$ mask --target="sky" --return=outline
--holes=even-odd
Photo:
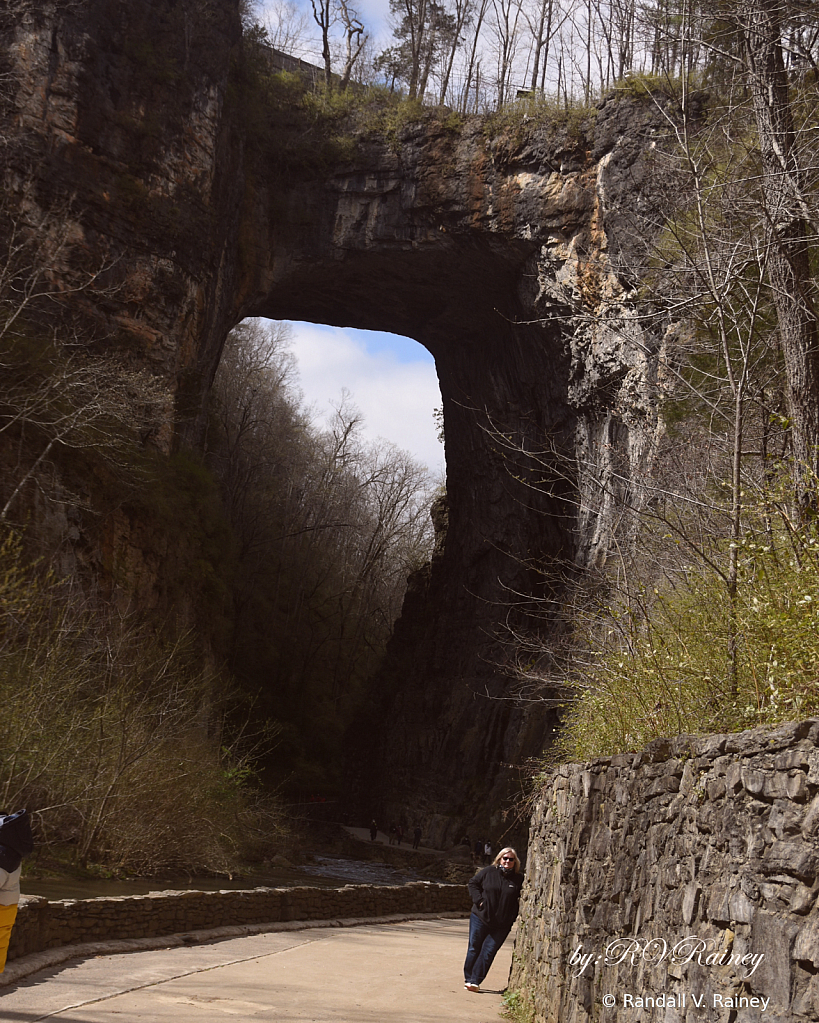
[[[342,389],[348,389],[353,403],[364,415],[364,437],[370,441],[383,437],[408,451],[437,477],[443,471],[444,449],[438,438],[433,412],[442,405],[434,361],[429,353],[414,340],[386,333],[302,323],[292,323],[293,335],[290,348],[298,363],[300,387],[307,405],[314,409],[316,426],[325,425],[342,399]]]
[[[389,0],[354,0],[351,6],[359,15],[378,52],[392,43],[392,33],[389,24]],[[321,45],[317,42],[320,32],[313,18],[309,0],[259,0],[257,19],[264,24],[268,18],[275,18],[276,10],[285,10],[290,5],[307,15],[307,34],[313,37],[313,57],[318,64],[322,65],[321,52]],[[300,54],[303,58],[310,60],[310,54]],[[334,29],[333,36],[338,33]]]

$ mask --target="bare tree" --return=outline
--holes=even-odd
[[[496,84],[498,106],[502,107],[508,98],[519,39],[519,27],[522,0],[492,0],[493,19],[490,25],[495,42],[495,51],[497,71]]]
[[[307,37],[310,17],[292,0],[276,0],[275,4],[266,4],[265,9],[265,23],[269,44],[276,50],[285,54],[303,57],[307,51]]]
[[[470,93],[475,79],[479,74],[479,60],[478,56],[481,33],[489,6],[489,0],[478,0],[477,8],[469,51],[469,56],[460,103],[460,109],[462,113],[468,113]],[[477,110],[478,87],[475,88],[475,107]]]
[[[330,39],[330,30],[335,20],[333,0],[311,0],[311,6],[314,20],[319,28],[321,35],[320,35],[324,68],[325,87],[329,90],[332,84],[331,50]]]
[[[816,482],[819,477],[819,334],[810,261],[810,235],[819,232],[819,219],[809,207],[789,96],[789,83],[782,52],[782,16],[789,6],[781,0],[750,0],[736,6],[736,17],[743,34],[747,66],[762,159],[764,196],[771,243],[769,266],[788,383],[787,393],[800,502],[813,513],[817,507]]]
[[[343,68],[339,85],[339,90],[344,91],[348,87],[354,66],[360,57],[368,39],[363,23],[355,11],[347,0],[337,0],[338,15],[344,27],[344,40],[345,52]]]
[[[13,211],[7,207],[0,212],[0,234],[3,240],[0,283],[0,437],[10,444],[0,519],[5,522],[27,486],[35,484],[46,497],[55,497],[58,489],[46,486],[46,471],[57,453],[71,449],[94,451],[117,471],[122,471],[122,452],[159,438],[172,419],[172,397],[168,385],[143,368],[128,366],[119,355],[99,354],[99,340],[80,327],[67,302],[98,297],[105,291],[100,282],[109,266],[102,266],[89,271],[71,269],[72,235],[70,203],[64,203],[46,215]]]
[[[390,0],[390,9],[393,20],[393,34],[398,43],[383,53],[379,59],[380,66],[389,73],[394,81],[401,80],[406,81],[409,99],[423,99],[430,78],[442,55],[448,53],[455,32],[456,18],[435,0]]]
[[[464,40],[462,34],[471,21],[474,12],[475,0],[454,0],[454,6],[451,13],[452,22],[448,48],[448,52],[442,48],[443,66],[439,96],[439,104],[445,104],[456,55]]]
[[[525,15],[533,36],[533,54],[531,83],[530,88],[533,93],[537,90],[540,84],[541,73],[545,74],[546,66],[548,62],[556,0],[541,0],[536,16],[533,20],[528,13]]]

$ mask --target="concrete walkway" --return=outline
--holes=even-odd
[[[378,830],[375,842],[371,842],[369,829],[345,825],[341,825],[350,836],[373,845],[383,845],[390,846],[388,833]],[[420,844],[417,850],[413,850],[413,839],[411,831],[409,836],[405,834],[400,845],[396,842],[390,847],[407,851],[414,851],[437,857],[445,856],[445,851]]]
[[[61,1023],[221,1023],[231,1019],[293,1023],[500,1023],[501,991],[505,988],[511,962],[512,935],[501,950],[480,995],[464,991],[462,968],[468,933],[468,920],[426,919],[399,923],[375,923],[349,928],[319,928],[245,936],[208,944],[71,961],[59,967],[41,971],[0,992],[0,1019],[5,1023],[35,1023],[46,1019]]]

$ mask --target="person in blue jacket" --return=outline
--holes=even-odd
[[[521,890],[524,878],[521,870],[519,857],[513,848],[507,847],[499,852],[492,863],[475,874],[467,884],[473,903],[470,920],[468,949],[464,966],[465,989],[477,993],[498,951],[508,935],[517,917]]]

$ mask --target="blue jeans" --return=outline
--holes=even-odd
[[[464,971],[465,983],[481,984],[488,973],[497,952],[500,948],[508,935],[511,928],[496,929],[492,928],[481,920],[476,914],[472,913],[470,918],[468,951],[464,965]]]

